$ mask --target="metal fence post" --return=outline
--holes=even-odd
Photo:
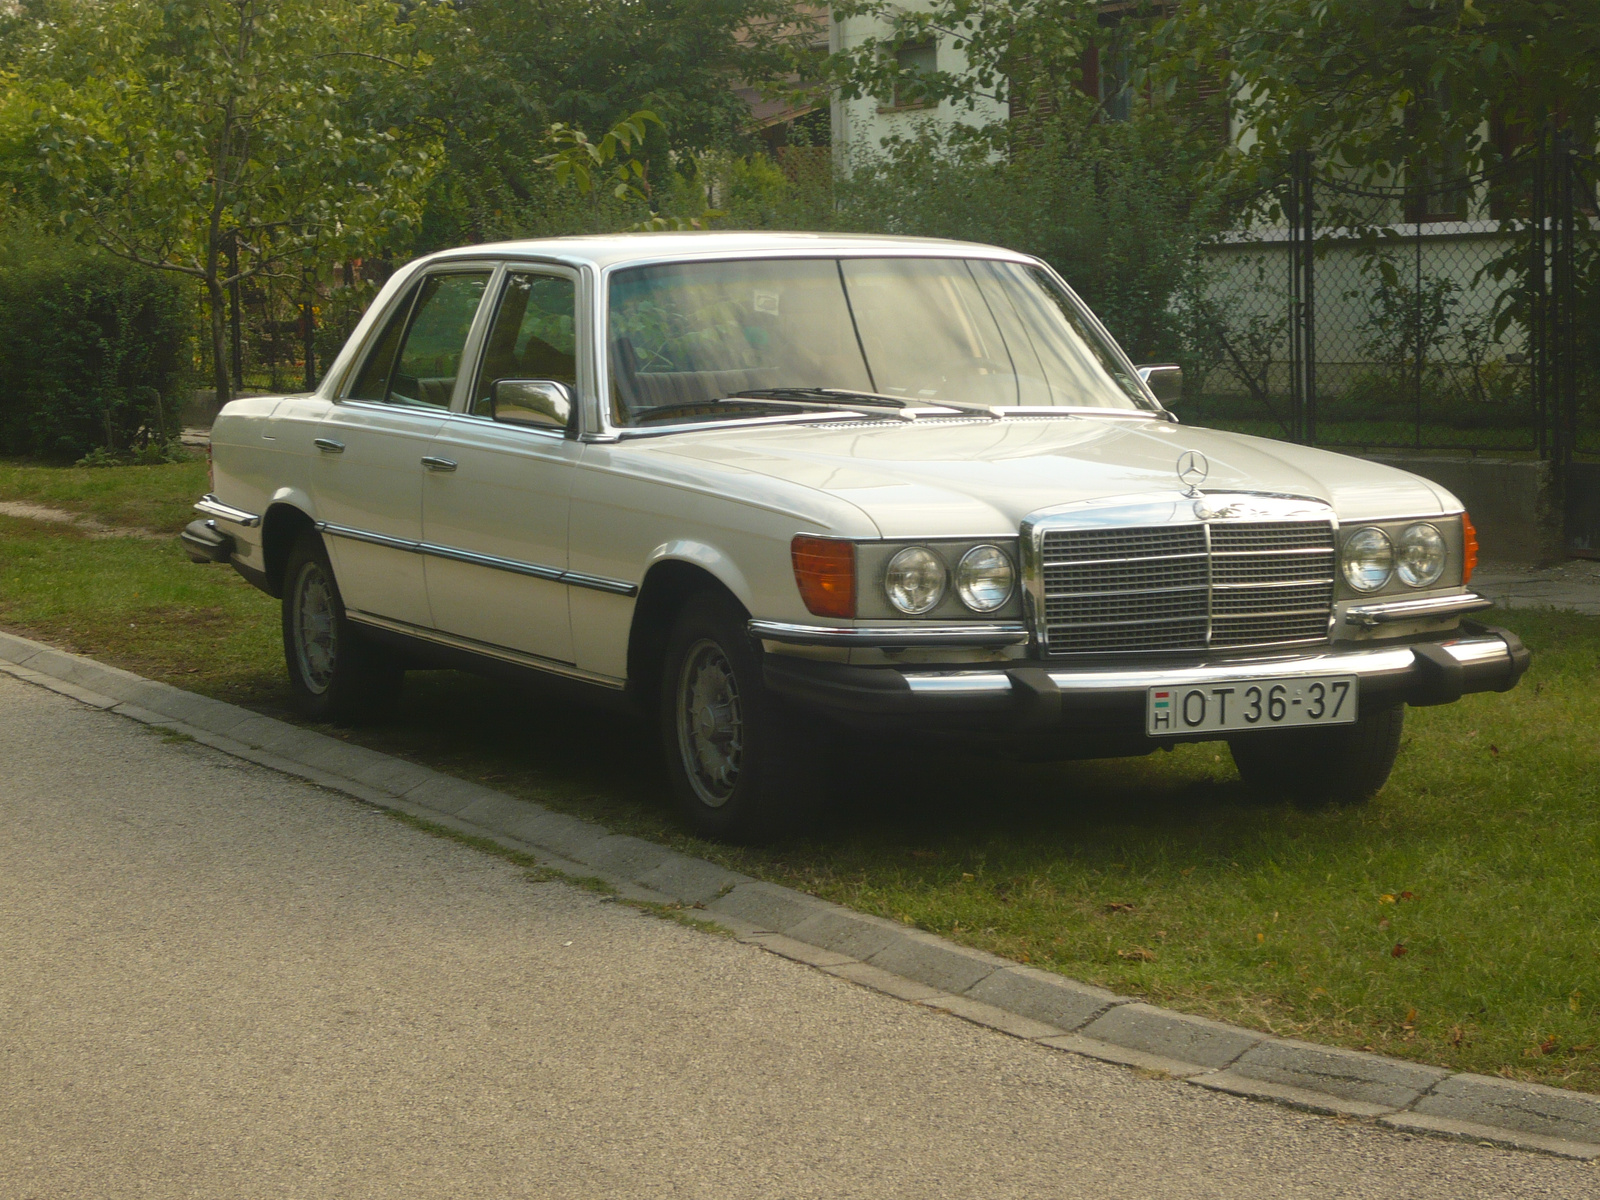
[[[1291,425],[1295,441],[1314,444],[1316,438],[1316,400],[1314,298],[1314,262],[1315,204],[1312,153],[1302,149],[1291,155],[1287,202],[1289,229],[1289,259],[1291,314],[1289,337],[1291,388]]]

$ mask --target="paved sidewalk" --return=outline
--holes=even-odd
[[[1314,1118],[1063,1054],[869,991],[747,945],[657,919],[399,824],[356,802],[0,675],[0,1054],[0,1196],[11,1197],[838,1197],[1590,1197],[1600,1188],[1596,1166]]]
[[[1600,561],[1575,559],[1547,568],[1523,568],[1506,565],[1487,566],[1475,572],[1471,584],[1473,590],[1507,608],[1545,608],[1566,609],[1600,616]]]

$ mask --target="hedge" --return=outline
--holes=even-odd
[[[57,239],[14,229],[0,239],[0,454],[77,459],[98,446],[116,453],[175,433],[192,319],[182,280]]]

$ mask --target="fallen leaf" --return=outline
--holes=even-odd
[[[1574,1045],[1569,1048],[1571,1053],[1587,1053],[1593,1051],[1596,1047],[1595,1043],[1583,1043]]]
[[[1156,960],[1156,954],[1147,948],[1136,947],[1128,950],[1117,950],[1117,955],[1125,960],[1145,962],[1152,962]]]
[[[1391,956],[1396,958],[1401,957],[1408,953],[1408,948],[1402,943],[1397,942],[1391,950]]]
[[[1129,902],[1110,902],[1103,906],[1103,911],[1107,913],[1128,912],[1133,912],[1136,908],[1136,904]]]
[[[1392,904],[1396,902],[1396,898],[1394,894],[1385,893],[1379,896],[1379,902],[1383,904]]]
[[[1490,756],[1497,757],[1500,755],[1500,751],[1496,744],[1490,744],[1489,749]]]
[[[961,877],[963,881],[975,881],[975,876],[973,873],[963,872]]]
[[[1413,1025],[1417,1018],[1418,1010],[1414,1007],[1409,1010],[1405,1020],[1405,1025]]]
[[[1410,891],[1403,891],[1398,895],[1398,899],[1407,901],[1416,899],[1414,893]]]
[[[1391,922],[1386,918],[1379,920],[1378,927],[1381,930],[1386,930],[1390,928]]]
[[[1256,936],[1258,943],[1264,943],[1265,938],[1264,933],[1258,932]]]
[[[1465,1039],[1465,1034],[1463,1029],[1458,1025],[1451,1027],[1449,1038],[1452,1045],[1458,1047],[1462,1045]]]

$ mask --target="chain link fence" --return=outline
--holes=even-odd
[[[1286,223],[1234,237],[1210,249],[1211,270],[1192,302],[1191,408],[1197,420],[1328,447],[1370,451],[1399,450],[1528,455],[1567,461],[1600,452],[1600,225],[1596,218],[1597,162],[1554,142],[1489,172],[1403,187],[1362,187],[1315,172],[1308,156],[1295,162],[1279,206]]]

